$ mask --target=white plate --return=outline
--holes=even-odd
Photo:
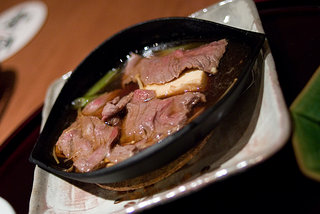
[[[37,1],[30,1],[28,2],[24,2],[14,6],[0,13],[0,62],[2,62],[10,57],[16,53],[24,47],[37,33],[43,25],[47,16],[47,6],[43,2]]]
[[[290,123],[288,111],[284,102],[277,78],[274,62],[267,43],[253,71],[255,81],[242,96],[237,104],[238,111],[229,115],[218,127],[214,129],[205,148],[189,163],[180,170],[164,180],[148,188],[128,193],[120,193],[102,189],[92,184],[86,184],[80,183],[73,185],[36,167],[34,177],[34,183],[30,203],[29,213],[129,213],[142,210],[171,200],[185,195],[202,188],[220,179],[226,178],[231,175],[242,171],[268,158],[281,148],[289,137],[290,129]],[[197,12],[190,16],[205,19],[252,31],[263,32],[258,14],[255,5],[252,0],[226,0]],[[56,97],[70,73],[63,77],[52,84],[49,88],[45,102],[43,114],[44,122]]]

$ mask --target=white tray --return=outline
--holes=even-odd
[[[212,135],[205,147],[193,160],[177,172],[166,179],[148,188],[128,193],[120,193],[102,189],[92,184],[83,184],[73,185],[37,167],[35,168],[33,188],[30,201],[30,213],[129,213],[142,210],[184,196],[207,186],[212,183],[244,170],[268,158],[280,149],[288,139],[290,132],[290,124],[289,115],[279,85],[272,55],[266,41],[263,51],[257,61],[254,71],[254,81],[237,103],[237,112],[230,114],[218,127],[213,130]],[[201,18],[244,29],[259,32],[264,32],[253,0],[226,0],[197,12],[191,15],[191,17]],[[68,73],[51,85],[48,90],[43,111],[43,125],[54,102],[65,81],[71,73]]]

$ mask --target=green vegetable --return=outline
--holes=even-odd
[[[120,72],[120,69],[113,69],[108,72],[97,82],[85,93],[83,97],[76,98],[72,103],[72,106],[77,109],[83,107],[88,103],[98,96],[99,93],[103,92],[104,89],[117,77]]]
[[[112,70],[108,72],[97,82],[90,88],[84,96],[85,97],[91,97],[98,94],[100,92],[113,81],[119,72],[119,69],[112,69]]]
[[[84,106],[98,96],[90,96],[92,97],[86,96],[88,97],[81,97],[77,98],[73,101],[72,102],[72,106],[76,109],[78,109],[84,107]]]
[[[308,83],[293,103],[290,108],[292,116],[294,128],[292,139],[293,145],[297,160],[299,166],[302,172],[307,176],[313,179],[320,181],[320,67],[319,67]]]

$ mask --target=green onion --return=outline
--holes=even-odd
[[[98,96],[98,94],[102,92],[117,76],[120,72],[119,73],[120,69],[113,69],[108,72],[97,82],[84,94],[84,96],[77,98],[72,102],[72,106],[77,109],[83,107],[88,103]]]
[[[112,70],[108,72],[97,82],[90,88],[84,96],[85,97],[91,97],[98,94],[100,92],[108,85],[112,82],[117,75],[119,71],[119,69],[112,69]]]
[[[76,109],[82,108],[82,107],[86,106],[86,104],[93,100],[93,99],[97,97],[98,96],[92,96],[90,97],[81,97],[77,98],[73,101],[72,102],[72,106]]]

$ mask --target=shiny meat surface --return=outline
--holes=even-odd
[[[132,100],[127,105],[128,113],[123,123],[120,142],[128,142],[132,143],[145,142],[144,146],[147,146],[156,142],[175,132],[185,125],[189,116],[188,114],[194,105],[198,104],[200,102],[205,102],[205,97],[202,93],[196,92],[188,92],[184,94],[170,97],[165,99],[156,99],[154,91],[137,89],[134,93]]]
[[[67,159],[72,159],[74,165],[78,171],[83,172],[87,172],[99,166],[100,162],[104,160],[104,158],[108,156],[113,145],[119,134],[119,129],[116,127],[108,126],[98,118],[94,116],[90,116],[78,115],[77,119],[70,127],[65,130],[59,138],[56,145],[58,150],[64,154]]]
[[[125,108],[128,102],[132,99],[133,93],[129,93],[131,94],[125,96],[120,99],[120,97],[119,96],[115,98],[111,101],[106,103],[104,107],[103,106],[102,116],[102,120],[105,121],[109,120],[110,118],[119,112],[124,108]]]
[[[219,61],[223,55],[226,49],[227,43],[228,42],[224,39],[212,42],[208,44],[193,49],[187,50],[177,50],[167,55],[163,56],[155,56],[148,58],[143,58],[135,54],[131,54],[131,58],[127,64],[125,69],[123,78],[122,85],[124,85],[130,82],[136,82],[136,78],[139,77],[141,81],[144,85],[155,84],[162,84],[170,81],[178,77],[184,70],[189,69],[198,69],[210,73],[215,73],[217,68],[219,64]]]

